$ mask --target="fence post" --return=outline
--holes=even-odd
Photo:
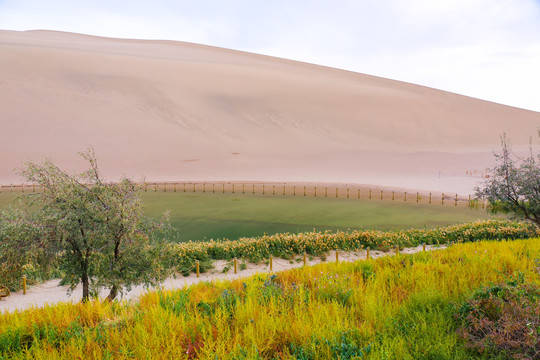
[[[351,197],[349,195],[350,191],[349,193],[349,188],[347,188],[347,198]]]
[[[340,262],[339,261],[339,251],[340,250],[336,249],[336,255],[335,253],[336,259],[336,263]]]
[[[396,255],[399,255],[400,253],[399,245],[396,245]]]
[[[32,187],[32,191],[34,194],[35,190],[35,185],[33,182]]]
[[[427,250],[426,249],[426,245],[427,244],[423,243],[423,251]]]
[[[442,193],[441,198],[441,205],[444,205],[444,193]]]
[[[372,196],[372,191],[370,188],[369,193],[369,200],[371,200]]]
[[[297,195],[296,194],[296,185],[293,185],[293,196]]]
[[[306,266],[306,254],[304,251],[303,258],[303,265]]]
[[[432,202],[432,195],[430,191],[429,196],[429,204],[433,203]]]
[[[225,191],[225,183],[223,183],[222,186],[222,192],[224,195]]]
[[[338,198],[338,187],[336,187],[335,197]]]
[[[234,274],[237,274],[237,259],[235,256],[234,261]]]
[[[418,204],[419,200],[419,194],[417,191],[416,196],[416,201]]]
[[[22,187],[22,193],[24,193],[25,185],[23,182]]]
[[[305,198],[306,194],[306,186],[304,186],[303,189],[303,195]]]
[[[381,190],[380,196],[380,200],[383,200],[383,190]]]
[[[234,195],[235,191],[234,182],[232,185],[232,192]]]
[[[368,247],[367,247],[366,251],[367,249],[366,256],[366,260],[369,260],[370,256],[370,248]]]
[[[245,186],[246,185],[242,184],[242,194],[245,194]]]
[[[358,191],[357,198],[360,199],[361,190],[359,188]]]
[[[253,184],[252,187],[252,193],[254,196],[255,192],[255,184]]]
[[[198,259],[196,262],[196,277],[199,278],[200,272],[200,263]]]
[[[468,199],[469,197],[468,203],[468,207],[471,208],[472,207],[471,204],[471,196],[469,193]]]
[[[270,255],[269,262],[270,272],[274,271],[273,270],[273,257],[274,256]]]
[[[158,184],[154,183],[154,192],[157,192],[157,185]]]
[[[457,207],[458,196],[456,193],[455,198],[455,207]]]
[[[272,185],[272,195],[275,195],[275,185]]]
[[[325,188],[325,198],[327,198],[327,190],[328,190],[326,186]]]
[[[404,197],[404,202],[408,201],[407,200],[407,193],[405,190]]]
[[[177,187],[176,189],[177,185],[178,184],[174,183],[173,190],[175,192],[177,191]]]
[[[212,184],[212,192],[215,193],[215,184]]]
[[[197,184],[193,183],[193,193],[197,192],[196,191],[196,185]]]
[[[395,199],[395,191],[392,191],[392,201],[396,200]]]
[[[206,191],[206,185],[207,184],[203,183],[203,193],[207,192]]]
[[[262,194],[265,195],[265,186],[263,183],[262,188]]]
[[[283,185],[283,196],[287,195],[286,194],[286,187],[287,186]]]
[[[186,190],[186,184],[184,181],[183,186],[183,191],[185,194]]]
[[[27,276],[25,275],[23,275],[23,295],[26,295],[27,291]]]
[[[314,192],[314,197],[318,196],[317,195],[317,188],[315,185]]]

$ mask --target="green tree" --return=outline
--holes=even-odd
[[[505,134],[501,137],[501,152],[494,155],[498,164],[491,171],[491,175],[482,188],[476,188],[476,197],[486,197],[489,201],[491,211],[506,213],[515,218],[528,220],[540,227],[540,167],[538,161],[540,158],[540,154],[535,155],[531,144],[528,155],[524,157],[520,157],[514,154],[511,148],[510,143]]]
[[[92,150],[80,154],[89,164],[89,170],[77,175],[71,175],[60,169],[49,160],[40,165],[29,161],[21,173],[26,180],[39,186],[41,191],[24,196],[30,202],[35,220],[46,234],[47,247],[54,250],[58,257],[63,275],[63,282],[70,285],[71,291],[81,282],[83,291],[82,302],[87,301],[92,294],[96,294],[103,288],[110,289],[107,300],[111,301],[124,289],[128,289],[137,284],[155,285],[164,279],[167,274],[167,269],[160,264],[167,246],[160,244],[156,233],[164,223],[154,224],[143,215],[143,209],[140,197],[141,190],[139,185],[126,178],[117,183],[103,181],[99,172],[96,158]]]

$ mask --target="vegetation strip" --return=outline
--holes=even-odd
[[[293,234],[285,233],[252,238],[244,238],[237,240],[213,240],[205,242],[170,243],[164,242],[153,260],[160,268],[186,275],[195,272],[198,260],[201,273],[211,269],[215,260],[231,260],[235,257],[244,261],[255,263],[268,260],[270,256],[287,259],[303,254],[319,256],[333,250],[351,251],[366,249],[387,251],[394,248],[415,247],[422,244],[441,244],[469,242],[484,240],[507,240],[540,236],[540,230],[531,223],[515,222],[499,220],[486,220],[467,224],[429,229],[416,229],[386,232],[372,230],[343,232],[313,232]],[[23,275],[27,276],[28,285],[31,285],[62,276],[56,264],[47,262],[48,270],[44,271],[35,261],[40,258],[21,258],[16,267],[7,267],[5,262],[0,265],[0,283],[8,286],[12,292],[21,289]],[[8,250],[3,254],[11,254]]]
[[[429,229],[416,229],[386,232],[370,230],[362,231],[358,230],[347,232],[313,232],[294,234],[285,233],[252,238],[244,238],[234,241],[222,240],[213,240],[205,242],[192,242],[172,244],[167,244],[167,259],[163,266],[173,267],[178,273],[189,274],[195,270],[196,260],[200,261],[201,272],[209,269],[213,260],[230,260],[236,257],[251,262],[257,262],[268,259],[270,255],[283,258],[289,258],[298,254],[321,255],[332,250],[354,250],[367,248],[386,251],[396,247],[413,247],[423,244],[436,244],[457,243],[484,240],[496,240],[540,237],[540,229],[529,223],[515,222],[499,220],[486,220],[467,224]]]
[[[540,238],[507,242],[484,241],[453,246],[446,250],[385,257],[352,263],[329,263],[282,272],[276,275],[257,275],[247,279],[199,284],[180,290],[148,293],[136,303],[91,303],[72,305],[65,304],[0,315],[0,359],[51,358],[107,358],[218,359],[324,359],[431,358],[444,359],[505,358],[517,353],[486,346],[481,353],[468,345],[460,316],[467,313],[466,303],[471,295],[495,292],[497,283],[506,289],[536,288],[540,283],[539,264],[534,261],[540,257]],[[538,340],[538,328],[534,334]]]

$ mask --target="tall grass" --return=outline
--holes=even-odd
[[[454,245],[445,250],[387,257],[352,263],[324,264],[273,274],[259,274],[248,279],[197,284],[180,290],[152,292],[142,296],[138,302],[103,304],[94,302],[76,305],[60,305],[0,315],[0,359],[71,359],[84,358],[107,359],[273,359],[333,359],[466,359],[481,357],[467,351],[456,333],[455,309],[475,289],[492,282],[500,282],[518,275],[530,283],[540,284],[535,259],[540,257],[540,238],[507,242],[484,241]]]

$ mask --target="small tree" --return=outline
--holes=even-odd
[[[534,155],[531,143],[529,155],[521,159],[514,155],[511,149],[510,143],[505,134],[501,138],[501,145],[502,149],[501,153],[495,155],[498,164],[491,171],[491,176],[482,188],[476,188],[476,196],[479,198],[485,196],[489,201],[491,211],[506,213],[515,218],[519,218],[528,220],[540,227],[540,168],[536,158],[540,159],[540,154]]]
[[[140,196],[141,189],[137,184],[125,177],[120,183],[106,182],[102,180],[94,153],[89,150],[80,155],[89,162],[89,170],[79,175],[71,175],[61,170],[49,160],[40,165],[35,163],[29,162],[21,173],[27,180],[40,186],[42,190],[25,197],[31,200],[36,219],[45,231],[49,248],[55,249],[60,259],[61,269],[64,274],[64,282],[73,290],[78,283],[82,284],[82,302],[87,301],[92,293],[97,294],[101,288],[110,288],[107,300],[112,301],[123,288],[130,289],[132,285],[143,283],[149,285],[155,285],[167,275],[165,270],[160,264],[161,256],[165,247],[156,244],[156,239],[153,235],[157,227],[144,217]]]

